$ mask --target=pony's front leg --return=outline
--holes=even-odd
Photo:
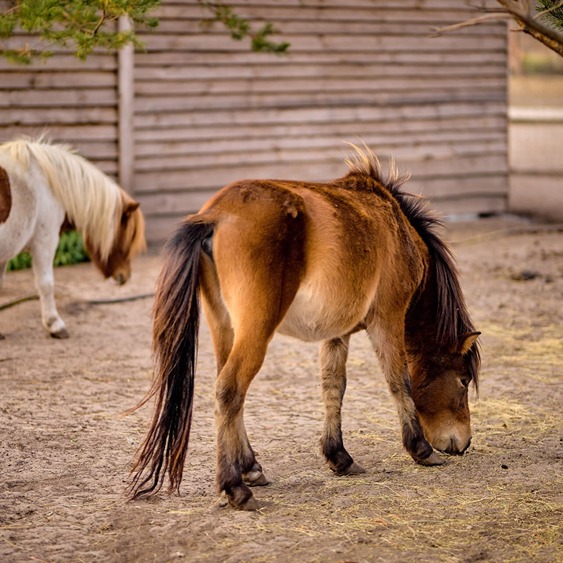
[[[0,262],[0,290],[3,286],[5,275],[7,268],[7,262]]]
[[[426,439],[420,423],[412,396],[410,376],[408,371],[406,353],[404,349],[404,318],[398,317],[394,319],[386,318],[387,322],[378,326],[369,327],[367,331],[373,346],[379,357],[391,393],[396,403],[401,424],[403,445],[415,461],[422,465],[440,465],[444,463],[441,457],[435,452],[430,444]]]
[[[346,365],[350,335],[325,341],[321,345],[320,361],[321,365],[321,378],[322,392],[325,412],[323,434],[321,438],[321,450],[331,470],[340,475],[347,475],[363,473],[364,469],[354,461],[344,447],[341,426],[341,408],[346,386]]]
[[[31,245],[32,263],[36,285],[40,298],[43,324],[52,337],[63,339],[69,336],[64,323],[56,308],[54,293],[54,281],[53,262],[58,242],[58,235],[52,236],[44,236],[38,243],[34,241]]]
[[[261,366],[265,355],[267,343],[261,346],[254,341],[248,340],[239,346],[235,343],[227,361],[221,370],[216,381],[216,407],[215,411],[217,438],[217,483],[218,493],[225,492],[229,502],[235,508],[245,510],[256,510],[259,506],[245,480],[252,476],[256,482],[263,478],[262,470],[256,459],[248,441],[243,419],[243,406],[248,387]],[[257,482],[252,484],[266,484]]]

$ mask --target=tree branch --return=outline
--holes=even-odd
[[[513,19],[518,25],[523,32],[530,35],[558,54],[563,57],[563,33],[551,28],[539,21],[539,17],[560,7],[563,2],[539,14],[535,13],[535,0],[496,0],[503,7],[503,11],[483,15],[469,20],[448,26],[439,28],[434,28],[431,36],[438,36],[442,34],[489,21],[496,21],[509,18]]]
[[[535,3],[530,0],[497,0],[513,18],[519,26],[523,32],[530,35],[558,54],[563,57],[563,34],[545,25],[535,17]]]

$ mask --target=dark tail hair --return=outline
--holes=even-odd
[[[153,416],[148,433],[138,452],[132,468],[133,477],[130,488],[132,498],[149,496],[161,489],[167,471],[170,479],[169,491],[179,491],[188,444],[192,416],[194,381],[197,351],[200,309],[199,296],[199,267],[203,241],[213,233],[214,224],[187,219],[177,230],[165,245],[163,253],[163,264],[157,283],[153,309],[153,330],[154,380],[148,394],[135,409],[140,407],[156,395],[156,400]]]

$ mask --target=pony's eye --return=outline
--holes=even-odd
[[[467,389],[471,381],[471,377],[467,376],[462,376],[464,377],[460,377],[460,381],[462,385]]]

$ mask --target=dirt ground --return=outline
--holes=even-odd
[[[448,225],[447,237],[453,240],[466,296],[477,327],[482,331],[483,361],[480,396],[472,400],[473,442],[465,457],[450,458],[443,468],[418,467],[401,448],[396,410],[365,335],[354,336],[349,363],[349,383],[344,405],[345,440],[349,451],[367,471],[364,475],[346,478],[333,476],[322,461],[318,446],[322,415],[316,346],[277,336],[246,403],[246,420],[250,437],[271,484],[254,491],[266,507],[254,514],[218,507],[214,490],[213,359],[208,331],[202,327],[192,439],[180,496],[163,493],[148,501],[129,502],[125,494],[130,462],[148,424],[150,406],[126,417],[121,412],[135,404],[147,390],[151,376],[150,337],[150,298],[116,304],[91,304],[87,301],[152,292],[159,265],[157,253],[136,260],[131,283],[120,288],[102,280],[91,264],[57,269],[58,303],[72,337],[67,341],[52,340],[41,328],[37,301],[25,302],[0,313],[0,392],[0,560],[5,562],[36,561],[320,561],[324,562],[399,561],[563,561],[562,518],[563,232],[511,217]],[[31,271],[9,273],[0,303],[33,292]]]

